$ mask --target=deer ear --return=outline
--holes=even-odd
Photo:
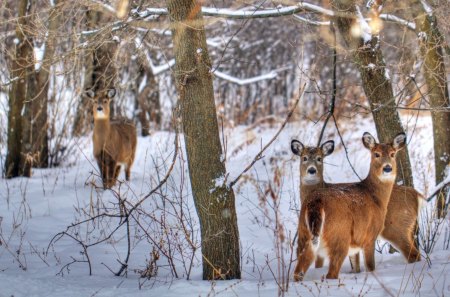
[[[294,154],[300,156],[304,148],[304,145],[299,141],[294,139],[294,140],[291,141],[291,149]]]
[[[375,138],[369,133],[367,132],[366,131],[363,135],[362,140],[364,145],[367,149],[371,149],[375,146],[376,142]]]
[[[111,99],[112,98],[116,95],[116,89],[114,88],[110,89],[109,89],[107,93],[107,97]]]
[[[321,146],[322,152],[323,150],[324,157],[330,155],[334,150],[334,143],[333,139],[322,144]]]
[[[95,94],[93,90],[89,89],[90,90],[86,90],[85,94],[87,94],[85,95],[92,99],[95,97]]]
[[[403,149],[406,144],[406,134],[404,132],[400,132],[402,133],[397,134],[394,139],[392,144],[395,149],[398,150]]]

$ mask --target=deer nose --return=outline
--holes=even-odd
[[[98,107],[97,110],[98,111],[102,111],[104,109],[102,107]]]
[[[316,173],[316,169],[313,167],[311,167],[307,170],[308,174],[313,175]]]
[[[392,168],[391,165],[386,165],[383,167],[383,171],[386,173],[388,173],[392,172]]]

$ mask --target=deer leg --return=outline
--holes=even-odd
[[[315,268],[322,268],[324,263],[324,258],[318,255],[316,257],[315,264]]]
[[[350,262],[353,274],[354,273],[359,273],[361,272],[360,267],[360,256],[359,252],[355,254],[350,256],[349,257]]]
[[[414,263],[412,262],[420,261],[421,257],[419,250],[416,248],[414,240],[414,234],[412,230],[411,233],[406,236],[400,236],[400,238],[397,238],[395,242],[394,242],[402,253],[409,263]]]
[[[330,261],[329,268],[328,272],[326,276],[327,279],[337,279],[339,275],[339,272],[347,254],[346,250],[341,249],[343,250],[334,250],[332,254],[330,252]]]
[[[367,271],[369,272],[374,270],[375,268],[375,254],[374,256],[375,250],[375,239],[371,244],[365,247],[364,248],[364,255],[366,270]]]
[[[297,254],[298,255],[296,267],[294,271],[294,281],[302,281],[305,273],[314,260],[315,256],[311,244],[311,240],[310,236],[306,235],[306,230],[302,230],[303,225],[299,229],[298,241]]]
[[[114,180],[115,182],[118,178],[120,171],[120,167],[121,167],[120,165],[116,165],[115,168],[114,176]]]
[[[117,164],[114,160],[111,159],[108,165],[109,168],[108,173],[109,174],[108,181],[109,187],[113,187],[115,185],[116,181],[115,176],[116,172]]]
[[[127,164],[125,168],[125,176],[127,181],[131,180],[130,179],[130,176],[131,164]]]

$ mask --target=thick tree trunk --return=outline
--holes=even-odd
[[[396,134],[404,131],[396,108],[396,104],[391,83],[380,46],[378,36],[372,35],[371,39],[365,42],[361,36],[356,36],[352,34],[352,27],[357,21],[356,7],[355,1],[332,0],[333,9],[338,13],[335,19],[336,24],[347,47],[351,52],[360,73],[364,90],[370,104],[378,136],[380,142],[384,142],[392,140]],[[407,149],[406,148],[397,154],[398,173],[397,177],[397,181],[408,186],[413,186],[413,181],[412,172]]]
[[[426,12],[420,1],[415,1],[413,12],[416,20],[416,28],[419,38],[421,54],[424,62],[423,68],[428,91],[427,92],[431,108],[440,109],[450,107],[449,92],[446,77],[443,46],[444,38],[440,33],[437,24],[437,20],[435,16]],[[450,164],[450,112],[431,111],[433,128],[436,183],[440,183],[445,178],[446,171]],[[445,192],[449,191],[448,187],[438,196],[437,203],[438,215],[442,217],[445,215]]]
[[[56,34],[60,24],[60,13],[58,1],[54,1],[54,5],[50,11],[48,21],[48,29],[44,49],[45,50],[42,62],[40,68],[36,72],[34,63],[30,65],[27,71],[28,75],[28,90],[26,102],[24,106],[23,129],[23,153],[28,156],[35,156],[33,159],[33,166],[43,168],[48,167],[49,163],[48,134],[48,102],[49,80],[50,69],[52,65],[55,50]]]
[[[175,58],[176,62],[175,71],[175,76],[180,102],[190,178],[195,205],[200,219],[203,267],[203,279],[232,279],[241,277],[240,267],[239,238],[235,205],[235,199],[233,190],[222,185],[226,172],[225,165],[222,161],[222,153],[215,107],[212,77],[210,71],[211,65],[206,44],[206,40],[200,4],[193,0],[169,0],[168,5],[169,15],[172,25]]]
[[[15,44],[15,56],[11,59],[10,76],[13,81],[9,93],[8,133],[7,150],[7,154],[5,162],[5,177],[10,178],[21,176],[29,176],[30,172],[29,168],[31,164],[25,161],[28,159],[23,155],[22,140],[23,127],[22,126],[22,113],[25,101],[27,97],[27,89],[28,75],[31,75],[27,71],[30,67],[30,65],[34,65],[33,48],[32,40],[29,37],[29,11],[28,0],[21,0],[18,4],[18,17],[16,29]]]

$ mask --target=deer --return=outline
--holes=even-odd
[[[383,229],[389,201],[395,181],[397,169],[395,157],[397,152],[405,146],[406,136],[403,132],[396,135],[391,143],[377,143],[374,137],[366,131],[362,138],[363,145],[371,151],[371,157],[369,173],[365,179],[358,183],[340,184],[319,188],[311,192],[303,201],[300,212],[298,232],[297,263],[294,273],[294,281],[301,281],[317,254],[322,257],[328,257],[330,261],[326,279],[338,279],[340,269],[344,260],[347,255],[354,255],[363,249],[364,254],[366,270],[372,272],[375,268],[375,262],[374,255],[376,239]]]
[[[116,183],[120,171],[121,165],[124,165],[125,175],[126,180],[129,181],[131,168],[135,158],[137,139],[136,127],[132,122],[126,119],[115,120],[111,120],[110,115],[110,102],[116,93],[116,89],[110,89],[105,92],[100,92],[100,94],[96,94],[91,90],[86,93],[91,98],[93,107],[94,128],[93,137],[93,153],[98,165],[101,175],[104,189],[112,188]]]
[[[381,237],[386,240],[400,251],[406,259],[409,264],[421,260],[420,253],[415,241],[415,231],[417,227],[417,219],[424,197],[412,187],[403,186],[394,184],[388,206]],[[336,184],[325,183],[323,176],[323,159],[334,151],[334,141],[328,141],[324,143],[319,147],[307,146],[295,139],[291,141],[291,149],[294,154],[300,156],[300,197],[302,205],[310,193],[317,189],[327,187],[332,187]],[[360,264],[359,253],[349,257],[353,272],[360,272]],[[315,264],[315,268],[323,268],[324,258],[316,254]]]

